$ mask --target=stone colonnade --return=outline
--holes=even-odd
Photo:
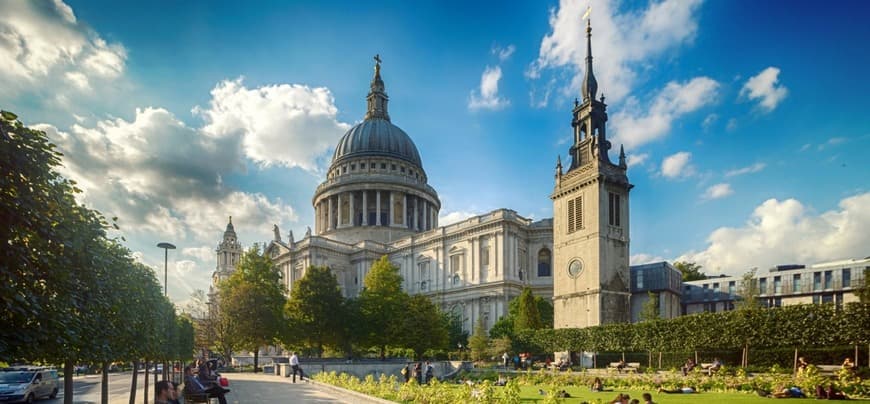
[[[315,206],[315,233],[320,234],[341,228],[365,226],[381,226],[411,229],[417,231],[426,231],[438,227],[438,210],[428,199],[412,194],[398,191],[380,190],[361,190],[340,192],[321,199]]]

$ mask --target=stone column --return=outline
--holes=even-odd
[[[343,217],[342,212],[342,196],[341,198],[342,193],[340,193],[336,195],[337,211],[337,219],[336,228],[341,228],[342,226]]]
[[[349,222],[350,226],[354,226],[355,224],[355,214],[354,210],[355,196],[353,191],[352,191],[348,193],[350,198],[349,199]]]
[[[381,192],[379,191],[375,191],[376,193],[376,216],[375,225],[379,227],[381,223],[380,219],[381,211]]]
[[[402,193],[402,219],[405,223],[405,227],[410,229],[411,227],[408,221],[408,194],[404,193]]]
[[[430,218],[429,211],[430,205],[429,201],[424,199],[423,202],[423,230],[429,230],[431,224],[429,220]]]
[[[393,191],[389,191],[389,215],[387,223],[387,225],[391,227],[395,224],[393,218],[394,220],[394,193]]]
[[[330,197],[327,197],[327,213],[326,217],[327,223],[326,230],[329,231],[333,230],[333,205],[332,196],[328,196]]]
[[[413,217],[412,226],[411,228],[415,230],[420,230],[418,212],[419,214],[418,204],[419,206],[419,200],[416,196],[412,196],[414,203]]]
[[[363,214],[362,221],[362,226],[367,226],[368,224],[367,198],[367,195],[368,191],[366,191],[368,190],[362,191],[362,210]]]

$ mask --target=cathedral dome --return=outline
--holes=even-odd
[[[413,164],[422,169],[420,156],[416,146],[409,136],[401,129],[385,119],[366,119],[346,132],[337,145],[332,160],[332,166],[346,159],[361,157],[387,157],[401,159]]]

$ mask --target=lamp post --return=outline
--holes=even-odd
[[[158,248],[163,248],[165,253],[164,256],[164,296],[168,298],[168,273],[167,269],[168,265],[168,249],[176,249],[176,246],[170,243],[166,242],[162,242],[157,245]],[[163,366],[162,373],[163,380],[167,380],[167,376],[168,371],[167,364],[164,360]]]

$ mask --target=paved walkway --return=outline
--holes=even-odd
[[[288,378],[262,373],[255,374],[251,373],[227,373],[223,375],[229,379],[231,392],[226,396],[229,404],[284,403],[351,403],[354,401],[346,401],[327,391],[313,384],[301,382],[294,383]]]

